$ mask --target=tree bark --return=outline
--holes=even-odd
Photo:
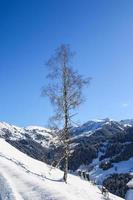
[[[66,146],[65,153],[65,159],[64,170],[64,174],[63,179],[66,184],[67,182],[68,168],[68,150]]]
[[[64,89],[64,114],[65,114],[64,117],[64,129],[65,141],[64,139],[65,146],[64,153],[65,157],[64,166],[64,174],[63,179],[66,184],[67,182],[68,166],[68,157],[69,151],[68,138],[69,140],[68,131],[68,118],[69,118],[68,114],[67,93],[67,72],[65,64],[65,59],[64,57],[64,62],[63,73],[63,77],[64,81],[63,79]]]

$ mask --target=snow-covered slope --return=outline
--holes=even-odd
[[[111,192],[120,196],[124,197],[126,193],[126,185],[129,180],[131,180],[130,174],[133,172],[133,150],[132,152],[133,144],[133,128],[131,124],[133,120],[115,121],[107,118],[102,120],[91,120],[84,124],[79,127],[72,128],[71,137],[71,148],[72,152],[71,157],[69,160],[69,169],[75,173],[79,169],[88,171],[92,179],[101,184],[102,182],[107,180],[107,183],[112,182],[112,180],[109,176],[115,174],[119,174],[115,178],[118,184],[117,185],[107,186],[107,187]],[[59,159],[60,153],[63,148],[56,144],[57,138],[55,134],[50,130],[43,127],[34,126],[30,126],[23,128],[16,127],[16,126],[1,122],[0,125],[0,137],[6,139],[9,143],[22,152],[25,153],[33,158],[37,159],[46,163],[52,163],[54,160]],[[118,182],[125,182],[123,187],[125,191],[122,195],[121,193],[122,189]],[[3,176],[3,183],[5,179]],[[108,177],[111,179],[108,181]]]
[[[119,122],[125,126],[125,127],[128,126],[133,126],[133,119],[128,119],[124,120],[122,120]]]
[[[113,167],[109,168],[110,169],[104,170],[99,168],[99,165],[95,165],[93,169],[90,173],[90,176],[93,178],[91,179],[95,179],[95,180],[98,184],[102,184],[103,180],[111,175],[117,173],[119,174],[124,173],[122,174],[127,173],[131,173],[131,172],[133,169],[133,158],[130,159],[126,161],[122,161],[117,163],[114,163]]]
[[[31,158],[26,155],[13,147],[3,139],[0,139],[0,195],[0,199],[4,200],[8,199],[9,200],[63,200],[102,200],[103,197],[100,191],[97,187],[92,185],[88,182],[80,179],[80,178],[73,175],[69,175],[68,180],[68,184],[62,183],[62,171],[55,169],[50,170],[50,166],[46,165],[46,164]],[[111,194],[110,193],[110,198],[116,200],[122,199]]]
[[[30,126],[22,128],[3,122],[0,122],[0,136],[6,139],[17,140],[28,139],[30,138],[35,141],[42,144],[42,146],[47,147],[49,147],[50,142],[52,142],[54,137],[54,135],[50,129],[47,129],[43,127],[35,126]]]
[[[89,135],[88,136],[96,131],[97,131],[103,128],[114,127],[116,129],[120,130],[124,130],[124,124],[120,122],[107,118],[103,119],[91,120],[78,127],[74,127],[72,130],[72,134],[73,136],[77,136],[81,137],[83,135],[87,135],[85,136]]]
[[[18,139],[24,137],[23,132],[24,131],[20,128],[13,125],[11,125],[5,122],[0,122],[0,136],[3,137],[9,137],[13,139]]]
[[[99,184],[104,184],[108,189],[110,191],[120,196],[124,197],[127,191],[127,187],[126,185],[128,181],[132,178],[131,175],[133,172],[133,128],[131,124],[132,119],[124,122],[118,122],[113,120],[105,119],[106,120],[94,121],[90,121],[80,127],[74,128],[72,146],[74,150],[71,157],[70,163],[70,167],[73,171],[78,170],[89,172],[90,177]],[[127,125],[127,121],[131,125]],[[131,199],[133,200],[133,195]],[[113,183],[116,182],[116,184]]]
[[[133,198],[133,179],[129,181],[127,185],[129,189],[127,192],[126,196],[126,200],[132,200]]]

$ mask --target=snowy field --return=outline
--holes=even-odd
[[[73,175],[69,175],[68,180],[68,184],[62,183],[62,178],[63,172],[57,169],[50,169],[50,166],[46,165],[46,164],[31,158],[13,147],[3,139],[0,139],[0,195],[1,195],[0,199],[5,200],[103,200],[104,198],[101,193],[101,192],[97,187],[86,181],[80,179],[80,178]],[[122,199],[111,194],[110,195],[111,200],[119,200]]]

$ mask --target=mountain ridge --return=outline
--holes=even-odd
[[[126,120],[116,121],[108,118],[101,120],[90,120],[82,125],[78,127],[73,127],[71,130],[71,155],[69,161],[69,170],[73,172],[74,174],[78,174],[78,170],[81,170],[89,172],[90,178],[94,180],[95,182],[106,185],[109,191],[119,196],[124,197],[128,189],[126,184],[129,183],[127,181],[131,179],[130,174],[133,174],[132,161],[133,163],[133,126],[132,124],[133,120]],[[62,151],[62,146],[57,145],[57,138],[53,131],[44,127],[32,126],[21,128],[4,122],[0,122],[0,137],[4,138],[6,141],[19,150],[35,159],[37,159],[46,163],[51,164],[55,160],[59,159],[61,155]],[[113,184],[114,179],[118,181],[114,188]],[[119,186],[119,180],[122,180],[123,185]],[[62,162],[59,168],[62,168]]]

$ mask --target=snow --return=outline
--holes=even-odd
[[[129,189],[126,194],[126,200],[133,200],[133,179],[129,181],[127,185]]]
[[[128,200],[133,200],[133,189],[129,189],[126,194],[126,195],[125,199]]]
[[[133,125],[133,119],[128,119],[124,120],[122,120],[119,122],[125,126],[123,127],[132,127]]]
[[[22,132],[22,129],[16,126],[8,124],[9,123],[4,122],[0,122],[0,136],[6,135],[5,134],[5,129],[9,135],[10,134],[11,134],[11,138],[14,139],[14,138],[19,139],[22,137],[21,130]]]
[[[27,137],[28,136],[32,138],[35,141],[39,143],[41,143],[41,145],[47,148],[48,148],[50,144],[54,142],[55,135],[54,134],[51,130],[43,127],[37,126],[29,126],[24,128],[20,128],[16,126],[12,125],[9,124],[4,122],[0,122],[0,135],[1,137],[6,138],[8,135],[8,139],[15,140],[26,139]]]
[[[32,158],[21,152],[12,146],[3,139],[0,139],[0,199],[5,200],[45,200],[99,200],[103,200],[103,197],[100,191],[97,187],[93,185],[89,182],[82,180],[79,177],[69,174],[68,179],[68,184],[62,183],[62,178],[63,174],[61,170],[55,169],[50,170],[50,166],[46,165],[46,164],[36,160]],[[111,194],[110,193],[110,198],[113,200],[119,200],[122,199]]]
[[[101,129],[105,126],[111,125],[112,124],[116,124],[119,129],[124,130],[123,128],[123,124],[113,120],[113,119],[106,118],[104,119],[99,119],[91,120],[83,124],[82,126],[76,127],[73,128],[72,131],[73,136],[77,135],[86,136],[87,136],[88,133],[88,136],[92,133]]]
[[[106,170],[99,168],[100,162],[101,164],[100,158],[104,153],[100,151],[98,153],[98,157],[94,159],[90,165],[82,165],[78,168],[77,172],[79,170],[89,171],[90,179],[95,181],[96,183],[101,185],[103,182],[103,180],[110,176],[112,174],[116,173],[120,174],[121,173],[128,173],[133,175],[133,157],[128,160],[119,162],[117,163],[113,163],[113,166],[110,168]],[[128,184],[129,189],[130,188],[133,188],[133,178]],[[108,143],[104,141],[103,146],[102,150],[106,150],[105,149]],[[107,160],[109,159],[104,159]]]
[[[93,133],[92,131],[87,131],[89,132],[83,132],[82,134],[73,136],[72,139],[72,141],[78,139],[79,139],[86,136],[86,137],[90,137]]]
[[[128,187],[133,189],[133,179],[130,181],[129,181],[127,185]]]
[[[92,171],[91,170],[90,174],[93,180],[94,179],[98,184],[102,184],[103,180],[112,174],[117,173],[132,173],[133,171],[133,158],[130,159],[126,161],[122,161],[118,163],[113,163],[113,167],[108,169],[109,170],[104,170],[100,168],[99,169],[99,165],[96,165]]]
[[[107,170],[103,170],[99,168],[99,162],[100,164],[99,158],[102,154],[103,153],[99,152],[98,158],[94,159],[91,165],[92,166],[94,166],[93,170],[89,170],[90,166],[84,165],[82,165],[78,168],[83,171],[90,171],[89,173],[90,177],[91,180],[95,180],[96,183],[100,185],[102,185],[104,179],[105,179],[111,175],[111,174],[118,173],[129,173],[133,175],[133,158],[130,159],[126,161],[122,161],[118,163],[113,163],[114,166],[111,168]],[[126,195],[125,199],[128,200],[133,200],[133,178],[127,185],[129,189],[126,194]],[[117,167],[117,172],[116,170]]]
[[[11,187],[12,183],[11,185],[11,181],[10,184],[8,178],[6,174],[0,173],[0,200],[2,199],[3,200],[3,199],[6,200],[14,200],[15,198],[15,197],[20,200],[22,200],[21,196],[16,192],[15,188]]]
[[[51,130],[43,127],[37,126],[28,126],[23,129],[25,129],[31,131],[35,130],[47,132],[51,132]]]

